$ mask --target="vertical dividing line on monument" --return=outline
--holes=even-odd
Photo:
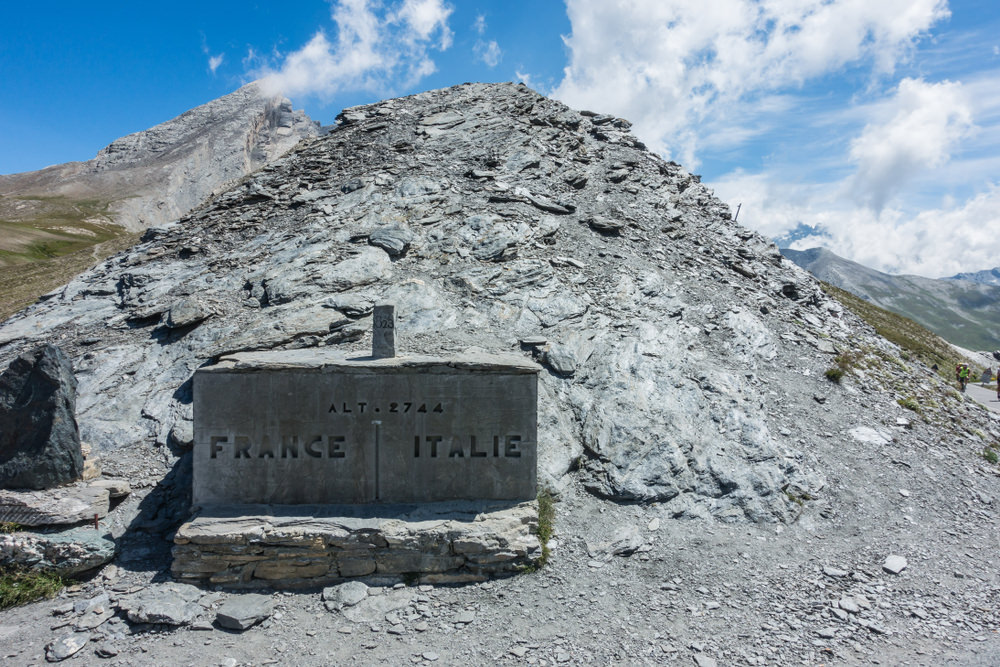
[[[374,450],[375,466],[375,499],[376,501],[380,500],[379,469],[380,430],[381,420],[373,420],[372,423],[375,429],[375,446]]]

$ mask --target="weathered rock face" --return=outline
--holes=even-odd
[[[445,354],[473,347],[532,354],[550,369],[539,381],[539,481],[559,489],[574,469],[592,491],[615,499],[664,502],[673,516],[711,515],[723,520],[786,521],[800,509],[788,496],[815,492],[824,482],[804,465],[799,446],[818,435],[810,421],[777,428],[767,376],[793,359],[819,364],[861,329],[804,272],[783,260],[774,244],[732,222],[729,209],[681,167],[647,152],[622,119],[571,110],[522,86],[471,84],[344,111],[336,130],[295,150],[172,226],[152,229],[135,249],[103,263],[0,327],[0,360],[40,340],[59,339],[72,354],[81,384],[78,415],[84,439],[104,451],[151,442],[166,443],[171,433],[190,432],[190,374],[227,352],[331,345],[358,352],[368,349],[372,303],[395,303],[403,353]]]
[[[77,383],[69,360],[58,348],[47,344],[25,353],[15,359],[0,377],[0,488],[47,489],[79,479],[83,473],[84,463],[75,415],[75,408]]]
[[[287,152],[301,139],[319,135],[320,127],[301,111],[295,111],[287,98],[265,96],[255,82],[152,128],[117,139],[87,162],[58,165],[38,171],[0,177],[0,194],[18,196],[19,201],[31,199],[31,195],[78,197],[111,202],[110,210],[115,223],[133,231],[168,222],[185,214],[219,189]]]

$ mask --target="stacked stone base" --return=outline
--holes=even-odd
[[[175,533],[172,572],[177,580],[235,588],[301,588],[322,586],[352,578],[403,580],[434,584],[475,582],[519,572],[539,558],[542,552],[536,536],[538,518],[537,503],[459,502],[414,505],[316,506],[244,505],[204,506]]]

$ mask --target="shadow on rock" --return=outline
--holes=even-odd
[[[156,571],[152,581],[167,581],[169,577],[174,532],[190,514],[192,481],[192,456],[189,451],[178,458],[171,469],[156,486],[140,501],[137,513],[119,540],[119,554],[118,563],[123,569],[137,571]]]

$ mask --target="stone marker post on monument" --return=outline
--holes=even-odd
[[[376,359],[396,357],[395,343],[395,312],[394,305],[375,305],[373,312],[372,357]]]

